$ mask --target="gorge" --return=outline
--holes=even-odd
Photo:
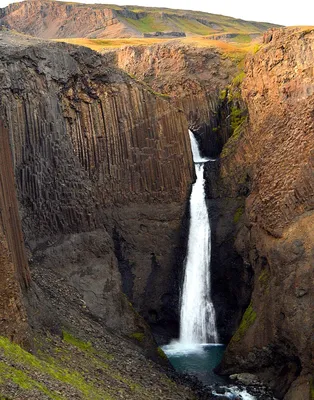
[[[244,54],[215,47],[189,44],[178,40],[154,44],[111,49],[101,54],[84,47],[26,36],[3,28],[0,32],[0,290],[0,397],[6,399],[214,399],[214,389],[193,389],[193,384],[174,373],[160,348],[174,338],[190,342],[195,318],[204,328],[196,332],[197,342],[222,342],[228,347],[216,372],[223,376],[251,374],[279,400],[313,400],[313,305],[314,111],[313,55],[314,30],[310,28],[285,28],[268,30],[258,47]],[[208,312],[201,315],[182,307],[181,322],[187,322],[180,336],[180,288],[184,280],[184,261],[187,256],[187,272],[190,258],[201,258],[204,269],[199,276],[192,272],[197,287],[187,305],[202,301]],[[194,163],[188,129],[194,132]],[[190,241],[200,245],[193,255]],[[194,212],[198,206],[200,220],[195,223]],[[272,398],[266,389],[260,400]],[[216,320],[216,327],[209,327],[208,319]],[[199,160],[195,152],[196,143],[200,151]],[[204,242],[199,241],[200,231],[204,236]]]

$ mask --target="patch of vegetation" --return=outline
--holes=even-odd
[[[231,111],[230,118],[231,116],[231,127],[233,131],[232,135],[224,146],[221,154],[221,158],[226,157],[232,153],[236,146],[236,144],[240,138],[243,131],[243,126],[246,121],[247,117],[247,116],[243,115],[243,111],[234,107],[233,107]]]
[[[233,41],[234,41],[238,43],[251,43],[252,41],[252,37],[248,34],[241,34],[237,35],[230,40]]]
[[[245,43],[229,42],[222,40],[209,39],[208,34],[211,29],[206,26],[202,25],[202,27],[194,25],[197,22],[192,23],[191,21],[178,18],[182,27],[185,26],[192,30],[199,32],[194,34],[198,36],[190,36],[182,38],[163,38],[159,37],[147,38],[130,38],[100,39],[78,38],[70,38],[54,39],[54,41],[67,43],[87,47],[95,51],[102,52],[121,48],[127,46],[151,46],[160,43],[168,43],[173,41],[188,45],[204,48],[214,48],[218,50],[224,58],[228,58],[240,65],[243,63],[246,55],[250,52],[253,53],[256,46],[261,47],[255,43]],[[133,20],[132,18],[133,23],[137,23],[138,20]],[[177,28],[180,32],[180,27]]]
[[[168,359],[164,351],[159,347],[157,348],[157,352],[160,358],[167,360]]]
[[[263,269],[259,277],[258,278],[258,279],[262,286],[264,286],[268,285],[269,280],[270,278],[270,274],[268,270],[268,269],[264,268],[266,269]]]
[[[85,342],[71,335],[69,332],[64,331],[62,332],[63,340],[63,341],[72,345],[83,351],[94,351],[92,344],[89,342]]]
[[[29,391],[37,390],[42,393],[46,395],[51,399],[56,400],[64,400],[64,397],[59,395],[55,392],[51,391],[42,383],[36,381],[24,372],[14,367],[7,365],[3,362],[0,362],[0,384],[4,384],[6,382],[12,382],[19,386],[22,389]],[[5,399],[5,397],[1,397],[0,399]]]
[[[226,100],[228,95],[228,89],[224,89],[220,91],[219,96],[219,100],[222,102]]]
[[[238,131],[239,129],[246,119],[246,115],[243,115],[243,110],[237,107],[233,106],[231,109],[230,118],[230,122],[233,133],[236,133],[237,129]]]
[[[307,35],[308,34],[312,33],[313,31],[314,33],[314,28],[312,27],[306,28],[308,27],[301,27],[301,32],[299,38],[300,39]]]
[[[102,390],[95,386],[94,386],[93,382],[87,382],[79,372],[75,371],[71,371],[67,368],[64,368],[57,364],[53,358],[51,357],[48,362],[40,359],[24,350],[19,346],[10,342],[8,338],[0,337],[0,348],[3,352],[5,356],[15,364],[12,370],[7,372],[9,377],[13,378],[22,385],[24,389],[33,388],[35,384],[36,389],[46,390],[42,384],[33,380],[32,378],[32,374],[41,374],[46,375],[50,378],[64,384],[70,385],[81,393],[84,399],[91,400],[111,400],[110,396]],[[27,387],[25,383],[26,376],[31,383]],[[58,397],[51,397],[52,399],[61,400],[64,398],[60,396]],[[57,396],[53,392],[49,392],[51,396]],[[20,370],[22,369],[26,372]]]
[[[233,78],[232,83],[233,86],[240,86],[242,83],[245,77],[245,72],[243,71],[241,71],[237,76]]]
[[[259,44],[254,44],[252,51],[253,54],[255,54],[259,51],[262,46]]]
[[[160,31],[168,31],[170,27],[166,25],[161,19],[157,13],[151,13],[139,19],[127,18],[123,18],[127,23],[137,30],[142,33],[148,33]]]
[[[244,209],[241,205],[241,207],[239,207],[236,211],[234,215],[233,221],[235,222],[233,223],[238,223],[238,222],[240,218],[243,214],[244,213]]]
[[[134,339],[141,343],[142,342],[143,342],[145,338],[145,334],[141,332],[134,332],[136,333],[132,333],[130,336],[130,338]]]
[[[70,44],[82,46],[87,47],[95,51],[102,52],[105,50],[117,49],[126,46],[148,46],[162,42],[169,41],[169,39],[163,38],[136,38],[102,39],[75,38],[63,38],[61,39],[54,39],[54,41],[61,42],[65,42]]]
[[[175,31],[176,30],[194,34],[197,35],[208,35],[214,32],[214,30],[206,25],[196,20],[187,18],[178,17],[174,15],[173,15],[168,19],[172,26],[174,24],[176,27]]]
[[[243,338],[248,329],[253,325],[256,319],[257,315],[254,309],[253,308],[252,303],[250,303],[243,316],[239,327],[232,339],[232,341],[238,342],[239,341]]]
[[[64,342],[76,347],[78,349],[84,352],[95,353],[93,354],[97,353],[104,357],[105,359],[109,360],[113,360],[114,358],[112,355],[106,352],[102,351],[103,350],[98,351],[94,348],[91,342],[86,342],[82,340],[75,337],[68,332],[63,330],[62,332],[63,340]],[[60,351],[64,354],[64,350],[59,349],[55,349],[56,352]],[[108,368],[107,364],[104,368]]]

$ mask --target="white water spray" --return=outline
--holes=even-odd
[[[191,131],[189,131],[194,162],[197,179],[193,186],[190,201],[190,222],[187,257],[181,303],[180,324],[180,344],[218,343],[218,337],[215,318],[215,312],[213,304],[211,300],[210,275],[211,235],[209,220],[205,199],[204,178],[204,163],[211,160],[201,157],[196,139]]]

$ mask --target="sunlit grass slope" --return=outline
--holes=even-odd
[[[57,2],[63,4],[74,6],[77,10],[90,8],[91,10],[110,9],[114,10],[118,21],[132,28],[139,36],[146,33],[175,31],[176,32],[184,32],[187,36],[204,35],[208,35],[217,33],[232,32],[240,34],[256,34],[261,33],[270,28],[280,26],[264,22],[247,21],[226,16],[188,10],[181,10],[166,8],[159,8],[132,6],[120,6],[109,4],[89,4],[66,2]]]

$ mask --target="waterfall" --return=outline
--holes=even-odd
[[[229,399],[239,398],[249,400],[257,400],[244,389],[233,385],[228,385],[214,374],[213,369],[221,360],[224,349],[224,345],[218,344],[219,339],[216,326],[215,311],[211,298],[210,266],[211,248],[211,232],[205,197],[204,163],[212,160],[201,156],[197,141],[191,131],[189,131],[194,163],[195,164],[196,180],[192,188],[190,200],[190,222],[187,255],[185,267],[185,273],[181,300],[180,325],[180,338],[162,347],[174,368],[178,371],[195,375],[205,385],[222,382],[223,394],[213,389],[212,394],[218,399],[222,396]]]
[[[181,302],[180,323],[180,343],[185,344],[214,343],[218,343],[218,337],[215,318],[215,312],[213,304],[211,300],[210,273],[211,239],[211,235],[209,219],[205,200],[204,175],[204,162],[210,161],[210,159],[201,157],[198,145],[193,133],[189,131],[196,175],[196,181],[193,186],[190,201],[190,221],[187,256]]]

